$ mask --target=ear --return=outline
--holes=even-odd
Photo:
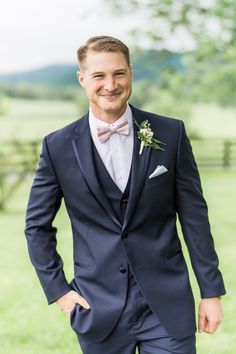
[[[77,71],[77,77],[79,82],[82,87],[84,87],[84,76],[82,72],[83,71]]]

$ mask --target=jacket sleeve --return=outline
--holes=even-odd
[[[25,233],[28,245],[29,254],[46,296],[49,304],[55,301],[66,293],[72,289],[66,279],[63,270],[63,263],[61,258],[56,249],[57,242],[56,237],[57,229],[52,224],[55,217],[60,207],[62,198],[62,193],[49,154],[46,137],[43,142],[42,150],[38,167],[31,190],[26,215],[26,224]]]
[[[190,256],[192,266],[198,282],[202,298],[216,297],[225,294],[225,290],[223,280],[220,272],[218,268],[219,262],[215,250],[208,217],[208,211],[206,202],[203,196],[199,173],[192,151],[191,145],[187,136],[183,122],[180,120],[180,131],[177,158],[176,173],[176,207],[183,234]]]

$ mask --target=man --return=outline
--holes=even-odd
[[[71,324],[77,335],[84,354],[134,354],[137,347],[141,354],[153,353],[158,354],[195,354],[195,322],[194,303],[186,266],[176,228],[176,215],[178,215],[202,297],[199,309],[199,319],[198,328],[200,332],[214,333],[222,318],[220,298],[225,292],[208,220],[206,203],[203,197],[197,168],[182,121],[144,112],[127,103],[131,93],[132,70],[127,46],[117,39],[105,36],[92,37],[78,52],[79,67],[78,78],[88,97],[90,108],[89,113],[74,123],[45,137],[40,161],[32,188],[28,205],[26,232],[30,256],[49,303],[57,302],[63,311],[70,316]],[[56,229],[52,224],[63,197],[73,230],[75,277],[69,285],[64,275],[62,260],[56,250]]]

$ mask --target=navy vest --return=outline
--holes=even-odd
[[[103,162],[91,137],[92,144],[92,148],[94,164],[95,166],[96,176],[101,187],[111,206],[122,224],[123,224],[129,197],[131,180],[131,175],[132,163],[131,166],[129,176],[126,187],[123,193],[117,186],[110,175]],[[128,277],[134,281],[134,277],[130,268],[127,263]]]
[[[131,174],[131,168],[130,171],[128,181],[125,189],[123,193],[117,186],[110,175],[105,166],[92,140],[93,157],[95,168],[96,176],[101,187],[104,193],[109,201],[112,208],[116,214],[119,219],[121,223],[123,223],[127,206],[129,195],[130,190]]]

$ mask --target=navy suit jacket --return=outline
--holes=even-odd
[[[192,334],[196,331],[194,304],[188,273],[176,227],[176,219],[178,215],[193,267],[199,286],[202,298],[219,296],[225,293],[224,287],[210,230],[206,203],[203,197],[199,175],[190,144],[182,121],[145,112],[131,106],[133,116],[139,124],[147,118],[156,137],[166,143],[164,151],[145,147],[141,155],[138,154],[140,144],[134,126],[134,144],[132,164],[130,193],[124,223],[121,224],[98,182],[93,164],[91,138],[87,115],[62,129],[45,136],[40,160],[29,198],[26,221],[26,234],[30,256],[48,300],[50,304],[73,288],[87,299],[92,309],[86,310],[77,304],[71,315],[71,324],[75,331],[95,341],[100,341],[107,337],[116,323],[125,303],[128,276],[125,270],[129,265],[147,302],[172,337],[180,339]],[[74,270],[75,276],[71,283],[66,280],[63,270],[63,262],[56,249],[56,229],[52,223],[63,199],[72,225],[74,256]],[[164,165],[169,171],[152,179],[147,178],[158,165]]]

